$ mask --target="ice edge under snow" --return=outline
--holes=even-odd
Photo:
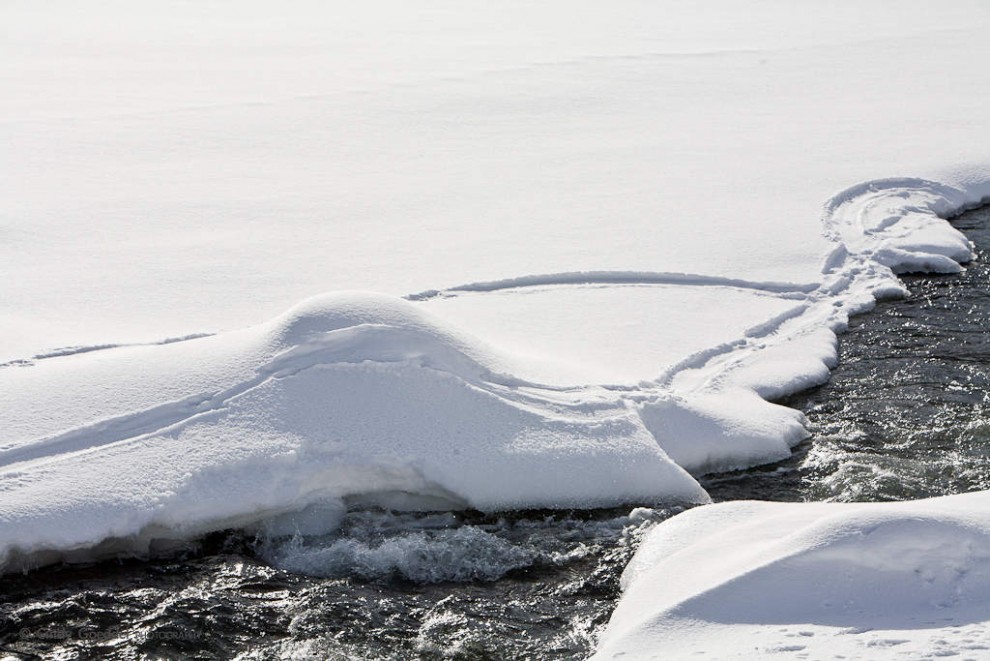
[[[990,197],[990,181],[957,186],[918,179],[891,179],[862,184],[837,195],[825,206],[824,230],[835,243],[817,286],[758,283],[676,274],[585,273],[536,276],[450,288],[437,296],[526,286],[635,281],[754,288],[788,297],[798,307],[750,330],[738,340],[695,354],[652,381],[629,387],[545,385],[514,377],[513,358],[419,308],[415,302],[377,294],[335,293],[307,300],[272,322],[250,329],[184,341],[48,358],[29,368],[2,400],[15,415],[0,449],[4,508],[0,514],[0,563],[7,569],[90,555],[94,549],[142,551],[168,540],[182,540],[218,529],[257,525],[274,520],[297,526],[314,507],[332,510],[352,498],[418,507],[473,507],[484,511],[528,507],[586,507],[667,501],[706,502],[707,496],[691,475],[780,460],[806,436],[801,413],[766,401],[824,382],[836,360],[836,336],[851,315],[871,308],[876,298],[903,293],[895,271],[953,272],[973,256],[969,242],[942,218]],[[65,406],[55,410],[38,392],[58,393]]]

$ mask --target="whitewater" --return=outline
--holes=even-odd
[[[540,3],[189,3],[7,3],[0,11],[0,274],[0,570],[9,571],[57,562],[150,552],[220,529],[245,528],[271,535],[332,533],[349,510],[371,507],[417,510],[555,508],[709,502],[698,476],[780,460],[807,436],[802,414],[772,401],[827,381],[847,319],[905,291],[896,274],[917,271],[956,273],[973,255],[969,241],[943,219],[990,199],[986,4],[878,1],[797,6],[784,2]],[[741,617],[754,594],[781,596],[785,586],[846,572],[831,601],[888,589],[904,576],[923,575],[936,597],[868,602],[884,627],[928,631],[989,618],[960,595],[978,593],[985,573],[986,493],[893,506],[731,504],[699,507],[658,526],[626,572],[624,597],[598,653],[645,656],[708,640],[717,655],[738,631],[777,637],[781,610],[766,609],[755,623]],[[956,594],[961,619],[918,624],[917,613]],[[697,580],[666,581],[704,558]],[[812,633],[836,634],[851,626],[838,617]],[[808,601],[788,608],[798,614],[822,606]]]

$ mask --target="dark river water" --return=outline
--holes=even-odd
[[[648,527],[677,513],[679,508],[624,508],[589,512],[529,511],[505,516],[470,513],[420,515],[365,511],[349,514],[342,531],[332,537],[267,541],[230,533],[210,536],[183,555],[159,560],[107,562],[81,567],[55,567],[0,579],[0,658],[135,658],[546,659],[587,657],[619,597],[618,578]],[[715,501],[749,498],[772,500],[902,500],[990,488],[990,345],[986,331],[990,313],[990,207],[953,220],[979,247],[980,257],[960,276],[904,277],[913,294],[908,299],[881,303],[873,312],[854,319],[841,339],[839,365],[828,384],[785,401],[807,413],[813,435],[786,461],[756,469],[712,476],[703,481]]]

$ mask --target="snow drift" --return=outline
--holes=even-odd
[[[970,653],[973,658],[986,656],[990,631],[990,605],[985,598],[990,586],[990,517],[986,492],[912,502],[875,504],[797,504],[738,502],[693,509],[658,525],[648,536],[622,576],[624,594],[602,638],[595,658],[679,658],[700,652],[717,659],[752,659],[799,653],[811,658],[926,658]]]
[[[194,536],[212,530],[251,524],[280,515],[322,505],[320,525],[330,531],[337,522],[333,505],[347,496],[391,506],[496,509],[610,505],[627,502],[706,501],[705,492],[659,448],[632,406],[612,397],[544,389],[494,372],[498,355],[407,302],[383,295],[342,293],[309,300],[267,325],[232,334],[163,345],[49,359],[70,365],[46,374],[47,363],[37,367],[31,391],[21,391],[21,379],[5,379],[2,397],[6,409],[14,412],[0,456],[3,508],[0,514],[0,551],[4,563],[46,557],[116,539],[144,545]],[[37,391],[46,391],[85,407],[31,406]],[[162,402],[161,381],[172,381],[172,401]],[[68,391],[65,370],[83,374]],[[130,394],[127,398],[107,397],[108,389]],[[43,438],[30,435],[43,427],[51,433]]]

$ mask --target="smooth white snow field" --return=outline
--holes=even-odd
[[[231,526],[330,532],[354,502],[413,508],[587,507],[709,500],[692,475],[779,460],[807,435],[801,413],[767,401],[827,380],[847,317],[903,290],[895,271],[955,271],[972,256],[968,241],[942,218],[990,197],[990,3],[919,0],[797,3],[786,1],[401,1],[11,2],[0,4],[0,533],[0,570],[154,547]],[[987,525],[978,496],[875,509],[895,539],[920,544],[907,560],[888,562],[882,548],[866,544],[867,564],[843,560],[864,536],[850,532],[872,508],[790,507],[779,529],[774,507],[745,504],[701,509],[662,527],[640,555],[601,654],[651,655],[667,627],[722,647],[726,631],[737,641],[798,625],[816,634],[851,627],[817,608],[807,583],[838,569],[882,587],[934,571],[933,595],[986,580],[979,550]],[[705,530],[691,545],[715,544],[737,510],[752,528],[693,579],[695,546],[668,560],[663,530]],[[749,577],[765,548],[766,576],[710,611],[678,606],[730,576],[723,560]],[[936,644],[926,600],[904,587],[898,605],[918,623],[910,645]],[[984,612],[964,599],[945,615],[968,627],[985,621]],[[956,551],[963,578],[928,562],[941,545]],[[823,588],[837,604],[862,593],[841,575]],[[779,605],[755,611],[742,602],[766,588]],[[839,522],[814,539],[801,532],[825,514]],[[685,576],[675,591],[655,576],[671,567]],[[808,573],[785,558],[804,548]]]

